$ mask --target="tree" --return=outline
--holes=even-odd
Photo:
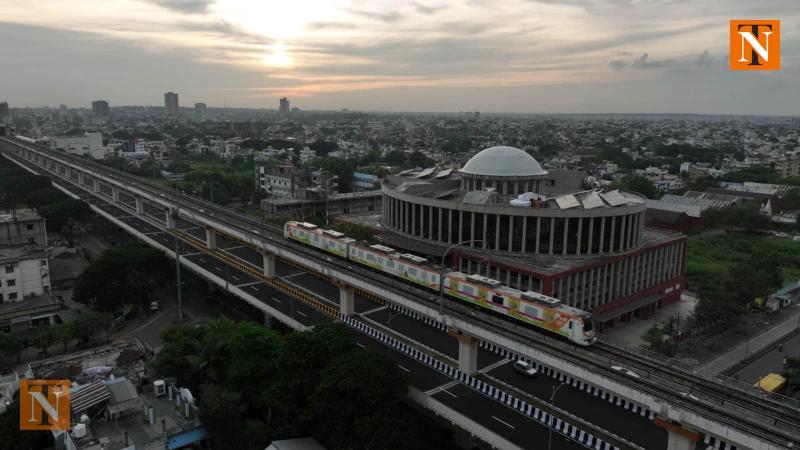
[[[47,431],[42,431],[20,430],[19,424],[20,412],[19,390],[14,394],[4,413],[0,415],[0,450],[21,450],[51,448],[53,444],[53,438],[51,433]],[[1,401],[8,401],[4,397]]]
[[[756,230],[766,228],[769,224],[769,218],[761,214],[759,204],[751,202],[745,202],[741,204],[726,208],[707,208],[701,212],[701,218],[705,226],[713,228],[716,227],[727,229],[737,229]]]
[[[130,244],[124,246],[114,247],[105,251],[85,269],[77,281],[75,297],[77,301],[88,304],[93,303],[98,309],[108,312],[118,311],[125,304],[138,305],[140,312],[145,309],[145,301],[154,289],[170,279],[171,269],[170,262],[162,252],[141,244]]]
[[[65,194],[52,186],[48,186],[31,192],[25,196],[23,201],[28,207],[39,208],[56,203],[66,198]]]
[[[15,361],[19,362],[19,352],[25,348],[24,341],[15,334],[6,332],[4,333],[0,333],[0,355],[14,356]]]
[[[91,216],[91,210],[88,204],[76,199],[66,198],[55,203],[44,206],[39,209],[39,213],[46,219],[46,225],[50,231],[60,233],[68,242],[70,247],[74,245],[74,238],[75,230],[79,223],[87,221]]]
[[[786,378],[787,388],[791,393],[800,390],[800,358],[790,357],[787,359],[781,374]]]
[[[613,184],[614,188],[619,189],[627,190],[639,193],[651,199],[656,199],[660,197],[659,192],[651,181],[643,176],[635,175],[628,175]]]

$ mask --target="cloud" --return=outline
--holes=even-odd
[[[697,67],[698,66],[706,68],[710,67],[713,59],[707,49],[704,52],[698,55],[694,63]]]
[[[419,13],[425,15],[432,15],[445,8],[442,6],[428,6],[419,2],[413,2],[412,4],[415,10]]]
[[[644,69],[646,70],[662,68],[672,64],[673,60],[650,60],[648,53],[644,53],[638,58],[634,59],[631,63],[631,67],[635,69]]]
[[[215,1],[213,0],[142,0],[148,3],[153,4],[172,11],[189,14],[203,14],[207,13],[209,8]]]
[[[613,60],[609,62],[609,67],[615,70],[622,70],[628,67],[629,67],[630,64],[623,60],[619,59],[617,60]]]
[[[257,33],[247,31],[225,20],[211,20],[209,21],[186,21],[178,22],[176,26],[178,29],[193,32],[207,33],[229,38],[235,41],[250,44],[262,44],[267,45],[273,43],[272,39]]]
[[[404,16],[395,11],[389,12],[377,12],[360,10],[351,8],[347,10],[352,15],[356,16],[386,23],[395,23],[400,21]]]

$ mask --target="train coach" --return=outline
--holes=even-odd
[[[500,281],[475,274],[471,275],[458,272],[447,272],[441,281],[441,271],[426,259],[409,253],[401,253],[392,248],[381,245],[369,245],[361,243],[336,231],[323,229],[311,223],[290,221],[284,225],[284,236],[290,239],[359,264],[435,291],[442,287],[448,296],[467,302],[509,319],[557,334],[580,345],[589,346],[597,340],[590,313],[564,304],[558,299],[532,291],[523,292],[503,285]]]

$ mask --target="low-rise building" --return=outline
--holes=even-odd
[[[800,176],[800,158],[794,158],[790,159],[786,159],[773,162],[773,168],[777,174],[784,178],[789,177],[796,176]]]
[[[299,169],[288,163],[284,163],[273,166],[256,166],[255,174],[256,189],[278,198],[301,199],[324,199],[338,190],[338,177],[323,170],[317,170]]]
[[[27,298],[44,295],[50,291],[50,283],[47,251],[33,244],[0,247],[0,303],[21,301]]]
[[[78,155],[88,155],[95,159],[104,159],[108,153],[107,149],[103,144],[102,133],[86,133],[82,136],[73,136],[55,137],[51,139],[51,148],[58,151],[62,151],[66,153]]]
[[[47,237],[45,225],[45,220],[36,211],[29,209],[21,209],[7,212],[0,211],[0,247],[7,246],[27,244],[35,244],[42,248],[47,248]]]
[[[380,188],[380,178],[376,175],[368,173],[358,172],[353,172],[353,190],[358,192],[359,191],[369,191],[376,190]]]

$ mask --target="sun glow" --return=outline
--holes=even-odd
[[[277,43],[270,48],[272,52],[264,57],[264,61],[267,65],[277,67],[286,67],[291,66],[293,61],[291,57],[288,53],[288,48],[285,44],[281,43]]]

